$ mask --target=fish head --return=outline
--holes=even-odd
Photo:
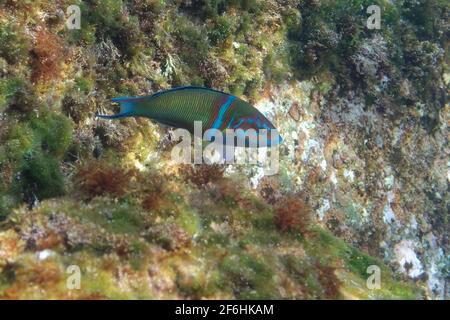
[[[246,139],[245,146],[252,145],[256,145],[259,147],[269,147],[279,145],[282,141],[282,137],[278,133],[278,131],[268,119],[261,115],[254,117],[243,117],[237,120],[235,124],[233,125],[233,129],[237,131],[236,134],[237,138]]]

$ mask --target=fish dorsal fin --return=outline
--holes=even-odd
[[[129,102],[132,103],[142,101],[147,99],[152,96],[143,96],[139,97],[124,97],[112,98],[111,101],[114,102],[122,104],[125,103]]]
[[[206,91],[218,93],[230,96],[232,96],[232,95],[221,91],[210,88],[194,86],[181,86],[183,87],[178,87],[160,91],[151,95],[146,96],[134,97],[122,96],[124,97],[119,97],[111,99],[112,102],[122,103],[127,102],[138,102],[152,99],[164,94],[185,90],[193,90]]]
[[[191,90],[206,91],[218,93],[223,94],[229,96],[231,96],[231,94],[227,93],[217,90],[210,88],[194,86],[180,86],[182,87],[178,87],[165,90],[158,92],[150,96],[147,96],[148,99],[153,98],[155,98],[161,95],[174,92],[185,90]]]

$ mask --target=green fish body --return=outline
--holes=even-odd
[[[271,146],[270,134],[275,128],[269,120],[255,108],[248,103],[232,95],[212,89],[200,87],[180,87],[159,92],[150,96],[138,97],[124,97],[112,99],[113,102],[118,102],[121,106],[121,110],[119,114],[111,116],[103,115],[96,115],[101,118],[112,119],[134,116],[149,118],[163,124],[178,128],[183,128],[194,134],[194,121],[201,121],[202,125],[202,134],[209,129],[215,129],[222,131],[227,129],[242,130],[254,129],[257,136],[261,129],[267,129],[268,142],[262,144],[258,142],[258,146],[264,145]],[[274,144],[281,142],[279,135]]]

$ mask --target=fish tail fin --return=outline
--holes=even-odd
[[[102,115],[97,113],[96,116],[100,118],[107,119],[114,119],[132,116],[134,111],[134,108],[137,102],[142,100],[142,98],[118,97],[120,98],[114,98],[110,101],[115,102],[120,104],[120,111],[118,114],[114,115]]]

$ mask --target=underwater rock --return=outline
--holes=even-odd
[[[0,8],[0,299],[13,299],[449,299],[449,263],[448,214],[450,173],[448,133],[450,110],[447,99],[449,80],[447,43],[449,5],[442,1],[383,1],[381,30],[365,29],[367,17],[359,2],[274,0],[260,1],[185,1],[80,1],[83,17],[80,30],[68,30],[64,20],[65,2],[7,1]],[[172,162],[169,129],[142,118],[101,121],[94,117],[94,110],[107,115],[118,110],[108,100],[119,96],[144,96],[182,86],[205,86],[228,92],[254,105],[278,129],[284,140],[279,149],[279,171],[269,177],[259,165],[181,166]],[[80,290],[66,290],[66,269],[76,264],[83,274]],[[382,273],[382,288],[373,291],[367,287],[368,266],[378,265]]]

